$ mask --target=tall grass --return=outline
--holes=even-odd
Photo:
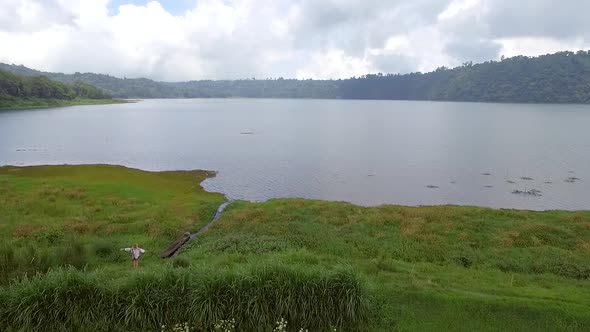
[[[79,269],[84,268],[87,264],[89,260],[89,256],[85,247],[79,241],[71,241],[60,245],[49,248],[45,248],[29,244],[23,247],[18,247],[11,242],[0,245],[0,286],[6,284],[13,279],[45,273],[53,268],[64,267],[73,267]]]
[[[119,280],[114,280],[104,273],[96,272],[91,273],[70,269],[52,271],[45,275],[24,279],[0,290],[0,330],[71,331],[85,330],[100,331],[158,331],[162,325],[172,326],[180,322],[186,322],[200,330],[212,330],[215,324],[225,319],[234,319],[237,331],[271,331],[277,320],[284,318],[295,331],[301,328],[317,331],[324,331],[332,328],[355,330],[360,329],[368,314],[367,296],[362,284],[351,270],[321,271],[307,271],[290,268],[274,264],[243,271],[217,271],[202,269],[156,269],[127,276]]]

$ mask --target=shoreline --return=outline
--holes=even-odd
[[[300,200],[318,202],[342,204],[349,204],[355,207],[362,208],[403,207],[401,208],[434,208],[439,207],[483,209],[497,211],[516,211],[536,213],[548,213],[552,212],[575,213],[579,213],[590,212],[590,209],[569,210],[563,209],[545,209],[541,210],[518,208],[485,206],[462,204],[447,203],[441,204],[428,204],[412,205],[392,203],[383,203],[372,205],[366,205],[344,200],[338,200],[298,197],[274,197],[259,201],[258,200],[230,199],[224,192],[210,191],[203,186],[203,182],[217,176],[218,171],[213,170],[191,169],[152,170],[118,164],[95,163],[85,164],[72,164],[65,163],[61,164],[36,164],[28,165],[0,164],[0,170],[7,167],[24,168],[64,166],[69,167],[86,167],[99,166],[114,167],[150,173],[183,172],[202,172],[208,175],[199,185],[202,190],[207,193],[223,195],[224,198],[229,201],[241,201],[253,204],[266,203],[274,201],[279,201]]]
[[[175,286],[201,285],[204,280],[221,280],[220,289],[229,289],[238,284],[247,286],[226,297],[231,303],[243,303],[243,295],[260,293],[251,280],[261,280],[271,295],[286,289],[267,284],[289,270],[288,279],[299,285],[303,282],[320,283],[330,288],[342,284],[335,278],[345,266],[352,281],[340,289],[342,295],[358,288],[370,302],[367,308],[370,320],[359,322],[366,331],[391,331],[392,326],[405,331],[443,330],[460,320],[474,330],[500,330],[510,323],[514,331],[535,330],[560,330],[560,322],[567,320],[579,327],[590,326],[590,212],[503,210],[462,206],[431,206],[411,207],[388,205],[367,208],[349,203],[302,199],[275,199],[263,202],[235,201],[216,218],[225,199],[223,194],[206,192],[200,183],[216,174],[210,171],[146,171],[113,165],[0,166],[0,264],[6,269],[0,269],[0,315],[0,327],[17,326],[25,330],[41,321],[51,325],[59,323],[38,294],[76,294],[78,280],[85,283],[81,290],[99,289],[109,296],[120,291],[120,285],[142,299],[137,308],[150,317],[161,317],[171,324],[189,321],[200,324],[203,320],[174,309],[172,318],[160,309],[162,303],[182,303],[186,298]],[[153,288],[137,282],[137,272],[128,265],[129,256],[118,249],[135,243],[147,250],[141,261],[141,275],[163,275],[170,293],[152,292]],[[239,326],[268,315],[271,323],[283,317],[296,327],[319,323],[327,316],[301,321],[274,311],[278,303],[271,302],[270,308],[261,309],[253,318],[250,311],[241,307],[230,310]],[[162,260],[158,254],[180,235],[206,227],[172,259]],[[304,297],[298,287],[288,287],[289,298],[308,303],[308,307],[296,310],[296,317],[317,309],[318,300]],[[122,330],[134,330],[123,317],[104,315],[109,325]],[[83,325],[72,325],[73,329],[100,329],[104,321],[89,315]],[[164,322],[141,319],[143,330],[157,330]],[[30,310],[39,314],[26,321],[15,321],[13,312],[26,313]],[[69,302],[58,308],[60,312],[77,313],[77,304]],[[218,294],[202,292],[204,301],[215,302]],[[235,277],[218,279],[219,271],[236,272]],[[99,298],[83,299],[93,307],[104,302]],[[189,304],[181,306],[190,311],[198,311],[200,307]],[[228,308],[221,306],[215,310],[226,316]],[[333,322],[344,316],[342,312],[335,311]],[[31,285],[42,287],[40,291],[27,291]],[[163,285],[159,278],[149,284]],[[318,272],[301,280],[310,271]],[[255,271],[244,276],[243,271]]]
[[[71,100],[49,99],[15,99],[16,100],[0,101],[0,111],[20,110],[33,109],[38,109],[58,107],[80,106],[95,105],[105,105],[116,104],[135,103],[139,101],[135,100],[115,99],[75,99]]]

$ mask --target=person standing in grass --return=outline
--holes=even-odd
[[[131,253],[132,263],[133,268],[138,268],[139,264],[139,259],[141,255],[142,254],[146,252],[146,250],[139,248],[137,244],[135,244],[130,248],[126,248],[120,249]]]

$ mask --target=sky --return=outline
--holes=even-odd
[[[453,67],[468,61],[480,62],[518,55],[533,56],[567,50],[573,51],[590,49],[590,21],[586,16],[590,9],[590,1],[564,0],[240,0],[0,0],[0,62],[20,64],[39,70],[57,72],[97,72],[122,77],[143,77],[166,81],[210,79],[273,78],[280,77],[306,79],[346,78],[371,73],[403,73],[433,70],[441,66]]]

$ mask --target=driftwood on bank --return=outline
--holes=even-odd
[[[197,233],[193,233],[187,232],[185,233],[171,244],[170,246],[160,253],[160,258],[169,258],[174,256],[181,247],[196,236],[201,234],[206,231],[220,218],[223,211],[232,201],[225,202],[219,206],[212,220],[206,225],[200,229]]]
[[[189,240],[191,236],[189,232],[185,233],[177,239],[168,247],[163,251],[160,253],[160,257],[163,258],[167,258],[171,257]]]

